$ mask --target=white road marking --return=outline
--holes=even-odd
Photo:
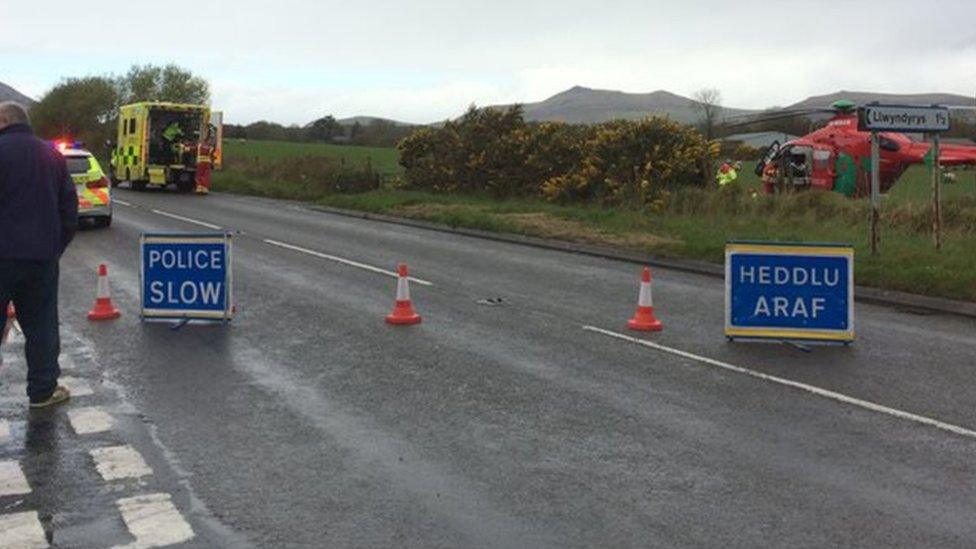
[[[3,443],[6,439],[10,437],[10,426],[8,421],[0,419],[0,443]]]
[[[75,365],[74,361],[70,356],[62,353],[59,357],[59,365],[62,370],[71,370],[75,369]]]
[[[94,449],[89,452],[95,462],[96,468],[105,481],[109,481],[127,478],[137,478],[152,475],[152,471],[138,452],[129,445],[106,447]]]
[[[94,392],[85,380],[72,377],[62,377],[59,382],[69,389],[72,397],[91,396]]]
[[[40,523],[37,512],[31,511],[4,515],[0,515],[0,547],[23,549],[45,548],[49,546],[46,539],[45,533]]]
[[[397,278],[399,274],[395,271],[388,270],[336,256],[319,252],[305,248],[270,239],[264,239],[265,243],[275,246],[303,253],[324,259],[333,261],[350,266],[385,275]],[[425,280],[416,278],[411,276],[409,280],[418,284],[426,286],[433,286],[432,282]]]
[[[74,408],[68,410],[68,414],[69,420],[73,429],[77,434],[81,435],[102,432],[111,429],[114,425],[114,420],[110,414],[97,407],[89,407],[85,408]]]
[[[20,468],[19,464],[15,461],[4,461],[0,463],[0,496],[19,495],[29,494],[31,490],[26,478]]]
[[[798,389],[822,397],[876,412],[925,425],[966,437],[976,438],[976,431],[938,420],[871,402],[811,385],[763,373],[666,346],[660,344],[592,326],[583,326],[584,330],[612,337],[706,364],[774,383]]]
[[[112,198],[112,201],[119,204],[126,206],[131,206],[132,204],[126,201],[116,198]]]
[[[214,230],[221,230],[221,227],[207,222],[194,219],[171,213],[156,209],[150,211],[159,215],[201,226]]]
[[[130,549],[156,547],[170,545],[184,542],[194,538],[194,533],[191,527],[180,514],[173,504],[169,495],[164,493],[158,493],[117,500],[116,504],[130,533],[136,540],[132,543],[123,547]]]

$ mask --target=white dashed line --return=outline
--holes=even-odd
[[[76,366],[74,361],[69,355],[61,354],[59,357],[59,365],[62,370],[74,370]]]
[[[592,326],[583,326],[584,330],[605,335],[706,364],[774,383],[798,389],[822,397],[876,412],[925,425],[971,438],[976,438],[976,431],[923,416],[867,401],[811,385],[759,372],[717,360],[704,357],[649,341]]]
[[[80,397],[93,395],[94,392],[85,380],[72,377],[62,377],[59,382],[69,389],[72,397]]]
[[[113,197],[112,201],[121,205],[128,206],[132,206],[132,204],[126,201],[120,199],[114,198]]]
[[[11,433],[9,422],[0,418],[0,444],[10,437],[10,431]]]
[[[152,475],[152,471],[138,452],[129,445],[106,447],[94,449],[89,452],[95,462],[96,468],[105,481],[109,481],[127,478],[137,478]]]
[[[31,490],[26,478],[20,468],[19,464],[15,461],[4,461],[0,463],[0,496],[19,495],[29,494]]]
[[[194,219],[171,213],[156,209],[152,209],[151,212],[155,213],[162,216],[205,227],[214,230],[221,230],[221,227],[210,223]]]
[[[111,415],[99,408],[95,407],[90,407],[86,408],[77,408],[68,410],[68,417],[74,431],[80,435],[95,433],[106,431],[112,428],[114,424],[114,420]]]
[[[22,512],[6,515],[0,515],[0,547],[9,548],[26,549],[45,548],[49,546],[43,529],[36,512]]]
[[[135,538],[135,542],[122,547],[129,549],[156,547],[170,545],[184,542],[194,538],[194,533],[191,527],[174,506],[169,495],[164,493],[153,494],[122,499],[116,502],[123,519],[131,535]]]
[[[269,239],[264,239],[265,243],[275,246],[303,253],[324,259],[333,261],[350,266],[397,278],[399,274],[395,271],[388,270],[336,256],[319,252],[282,242]],[[413,277],[409,277],[409,281],[426,286],[432,286],[434,283]]]

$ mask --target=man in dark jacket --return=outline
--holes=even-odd
[[[60,343],[58,321],[58,298],[59,258],[73,237],[77,227],[77,195],[62,155],[49,144],[33,135],[26,110],[17,103],[3,101],[0,105],[0,311],[6,311],[9,300],[15,304],[18,320],[26,337],[25,352],[28,366],[27,391],[31,408],[42,408],[63,402],[71,398],[68,390],[58,384]]]

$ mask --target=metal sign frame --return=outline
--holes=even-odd
[[[854,339],[854,247],[849,244],[746,241],[729,241],[726,245],[725,276],[725,336],[731,340],[739,339],[750,340],[792,340],[814,342],[851,343]],[[737,254],[754,255],[769,255],[811,257],[843,257],[847,262],[847,330],[769,326],[738,326],[733,324],[732,302],[733,298],[732,269],[732,257]]]
[[[142,320],[151,319],[186,320],[203,320],[227,322],[232,319],[236,309],[233,299],[233,257],[231,232],[214,232],[212,233],[144,233],[140,234],[139,276],[140,316]],[[145,245],[154,243],[173,244],[185,243],[202,244],[223,244],[226,265],[223,282],[225,289],[224,309],[220,311],[205,311],[189,309],[147,309],[145,301]]]

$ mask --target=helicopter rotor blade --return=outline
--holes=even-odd
[[[766,122],[775,121],[826,113],[833,114],[836,110],[821,108],[812,108],[808,109],[803,109],[775,111],[765,114],[752,115],[740,117],[732,117],[720,120],[719,124],[728,128],[733,128],[747,126]]]

